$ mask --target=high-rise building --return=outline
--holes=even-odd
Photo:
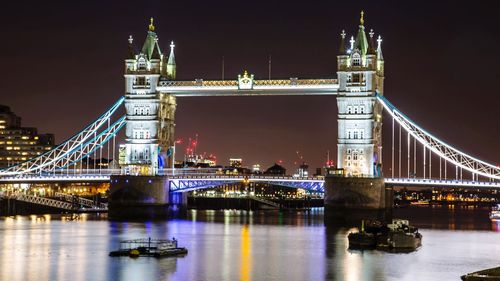
[[[374,37],[374,31],[369,31],[369,40],[365,34],[364,19],[362,12],[357,36],[351,36],[349,49],[345,46],[345,31],[341,35],[341,43],[338,57],[338,80],[339,86],[337,99],[338,111],[338,156],[337,160],[338,168],[344,169],[346,176],[380,176],[380,168],[382,161],[382,144],[381,140],[382,128],[382,107],[376,100],[376,93],[383,95],[384,67],[384,60],[382,55],[380,35],[377,39],[378,44],[375,48]]]
[[[21,118],[11,111],[9,107],[7,106],[0,105],[0,168],[3,168],[17,164],[40,155],[50,150],[54,147],[54,134],[38,134],[37,129],[30,127],[21,127]]]

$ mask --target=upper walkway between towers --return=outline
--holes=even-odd
[[[336,79],[300,79],[296,78],[273,80],[254,80],[252,75],[245,74],[234,80],[210,80],[196,79],[192,81],[160,81],[157,87],[157,91],[175,95],[180,97],[199,96],[260,96],[283,95],[293,96],[294,95],[336,95],[339,87]]]

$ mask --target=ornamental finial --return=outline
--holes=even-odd
[[[150,18],[149,31],[153,31],[155,30],[154,21],[153,17]]]
[[[361,14],[360,21],[360,25],[364,25],[364,11],[362,10],[360,14]]]
[[[173,50],[175,46],[174,41],[171,41],[170,47],[172,51]]]
[[[129,44],[132,44],[133,42],[133,38],[131,34],[128,39]]]
[[[346,35],[345,30],[342,30],[342,33],[340,34],[342,39],[344,39]]]

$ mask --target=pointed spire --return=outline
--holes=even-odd
[[[144,54],[146,54],[147,58],[150,59],[152,58],[153,52],[156,47],[156,40],[157,36],[155,32],[154,33],[155,27],[153,23],[153,18],[151,18],[149,27],[146,39],[142,48],[141,51]]]
[[[368,45],[366,35],[364,29],[364,11],[361,11],[361,15],[359,28],[357,36],[355,41],[354,48],[360,50],[360,51],[362,55],[366,55],[368,47]]]
[[[377,41],[378,45],[377,46],[377,59],[379,60],[383,60],[381,61],[385,60],[383,58],[382,50],[381,46],[382,40],[381,36],[379,34]]]
[[[133,38],[131,34],[128,39],[129,44],[128,49],[127,59],[135,59],[136,53],[136,52],[133,46]]]
[[[151,55],[151,59],[155,59],[160,60],[161,58],[161,53],[158,42],[158,37],[156,37],[155,36],[154,41],[153,51]]]
[[[166,73],[168,78],[174,80],[176,77],[176,69],[175,56],[174,51],[175,45],[173,41],[171,41],[170,48],[170,53],[167,64],[167,73]]]
[[[342,55],[346,54],[345,43],[345,39],[346,35],[345,30],[342,30],[341,36],[341,40],[339,50],[339,54]]]
[[[375,55],[376,53],[376,51],[374,45],[374,32],[372,28],[369,33],[369,37],[370,37],[368,49],[368,54]]]

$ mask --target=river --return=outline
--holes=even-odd
[[[500,265],[500,222],[488,220],[488,208],[426,206],[395,210],[395,216],[402,218],[408,218],[412,224],[420,228],[423,238],[423,246],[416,251],[409,253],[389,253],[381,251],[356,251],[347,249],[347,233],[352,230],[347,227],[325,226],[323,222],[323,209],[314,209],[309,212],[247,211],[230,210],[222,211],[211,211],[191,210],[183,217],[157,222],[109,222],[105,215],[83,215],[75,219],[68,216],[57,215],[0,217],[1,244],[0,259],[0,280],[72,280],[275,280],[459,280],[460,275],[477,270]],[[189,252],[185,257],[149,258],[108,257],[108,252],[118,247],[121,240],[142,237],[167,238],[176,237],[180,245],[188,248]]]

